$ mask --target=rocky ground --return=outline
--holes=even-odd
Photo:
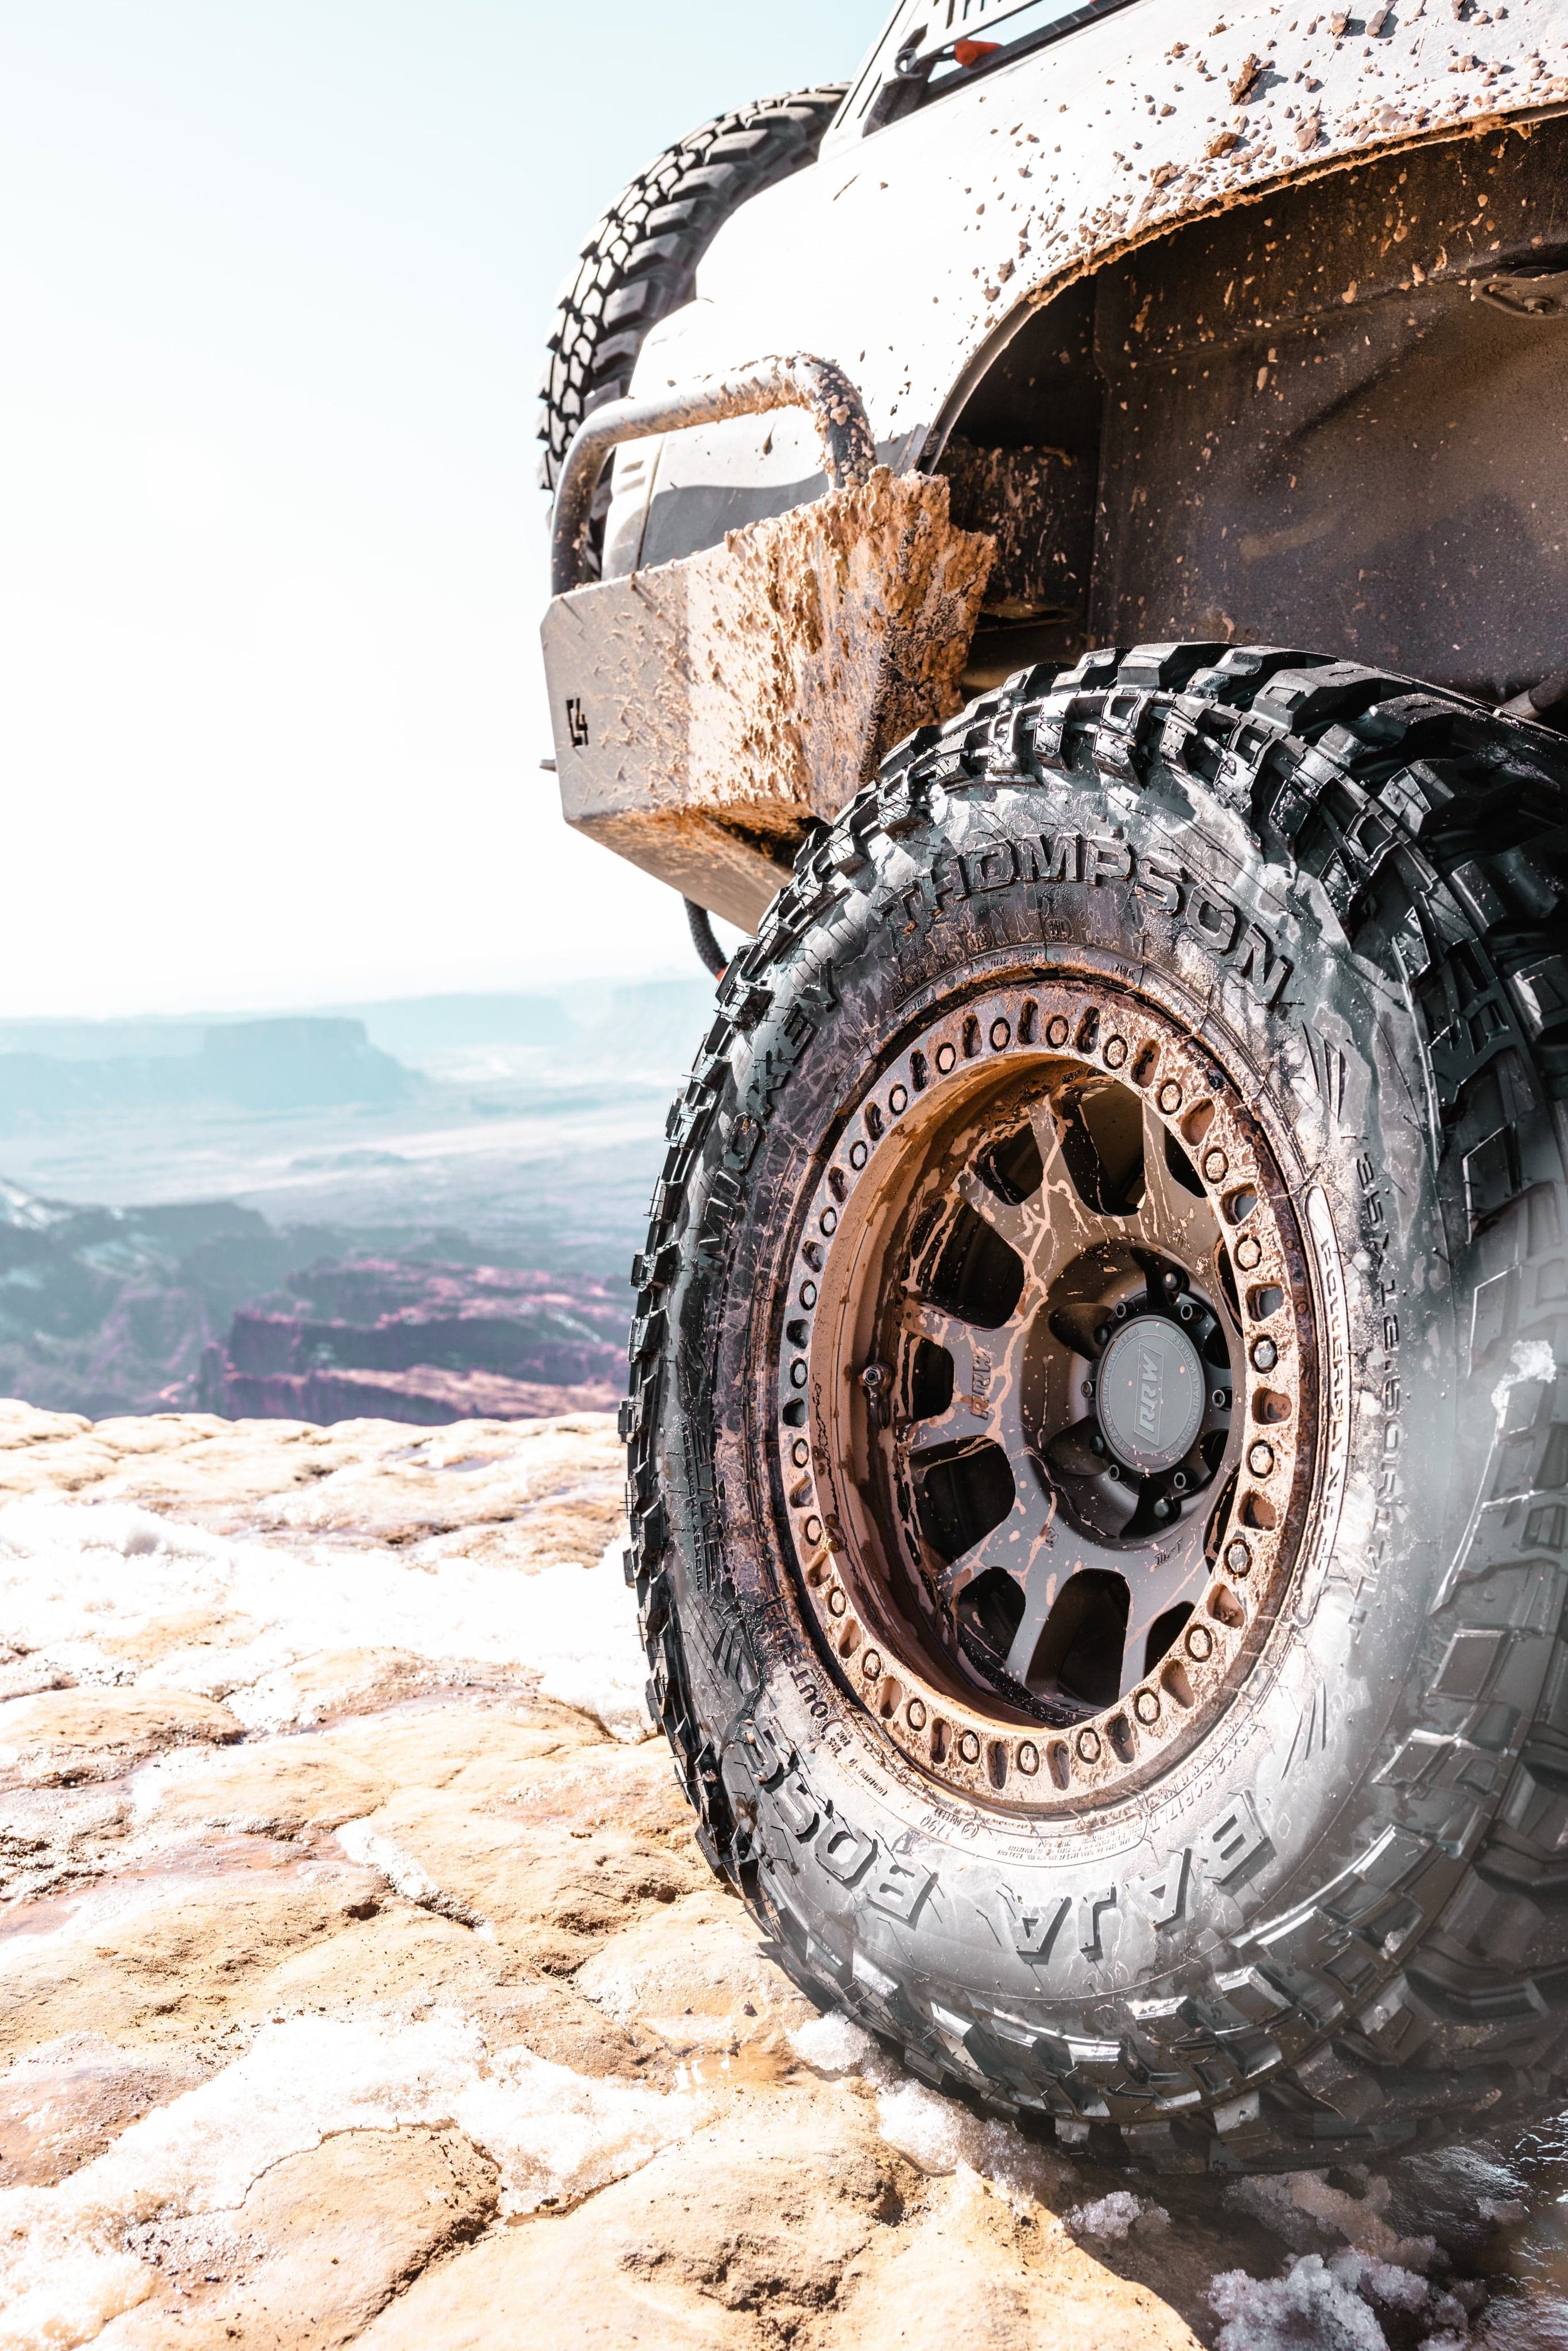
[[[0,2346],[373,2346],[373,2351],[692,2345],[728,2351],[1123,2346],[1525,2351],[1568,2344],[1555,2156],[1470,2148],[1424,2166],[1165,2189],[1069,2165],[913,2081],[843,2018],[821,2016],[789,1984],[737,1902],[711,1880],[640,1698],[641,1661],[620,1568],[620,1457],[607,1416],[413,1429],[370,1420],[325,1427],[176,1416],[93,1424],[0,1405],[0,1844],[8,1893],[0,1968]]]

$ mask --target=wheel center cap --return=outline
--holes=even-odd
[[[1198,1353],[1179,1325],[1152,1314],[1128,1324],[1113,1337],[1102,1360],[1096,1384],[1097,1413],[1101,1430],[1115,1455],[1145,1475],[1172,1468],[1189,1450],[1202,1421],[1207,1384]]]

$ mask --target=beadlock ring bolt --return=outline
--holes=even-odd
[[[1273,1341],[1265,1337],[1256,1341],[1251,1351],[1251,1358],[1254,1367],[1260,1372],[1267,1372],[1273,1369],[1278,1360],[1278,1350]]]
[[[1250,1552],[1245,1541],[1238,1539],[1228,1543],[1224,1555],[1226,1566],[1236,1575],[1244,1576],[1249,1572],[1251,1562]]]

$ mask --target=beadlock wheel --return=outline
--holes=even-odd
[[[1114,990],[1064,984],[988,993],[924,1025],[890,1061],[835,1143],[806,1215],[779,1357],[779,1447],[804,1592],[820,1634],[909,1761],[980,1801],[1071,1806],[1142,1775],[1198,1734],[1255,1649],[1296,1551],[1311,1482],[1317,1382],[1305,1256],[1278,1166],[1231,1079],[1152,1004]]]

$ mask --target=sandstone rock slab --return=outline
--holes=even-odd
[[[1160,2188],[1079,2164],[927,2089],[847,2019],[817,2016],[733,1894],[708,1873],[665,1750],[637,1709],[643,1663],[606,1513],[619,1463],[607,1420],[450,1427],[238,1426],[187,1415],[103,1424],[0,1408],[0,1635],[18,1673],[0,1708],[10,1783],[0,1788],[0,2351],[373,2346],[379,2351],[690,2345],[720,2351],[993,2351],[1035,2341],[1088,2351],[1266,2351],[1301,2325],[1361,2329],[1347,2340],[1491,2351],[1568,2339],[1551,2280],[1555,2179],[1496,2149],[1346,2177]],[[1518,2237],[1538,2283],[1487,2315],[1485,2271],[1507,2264]]]

